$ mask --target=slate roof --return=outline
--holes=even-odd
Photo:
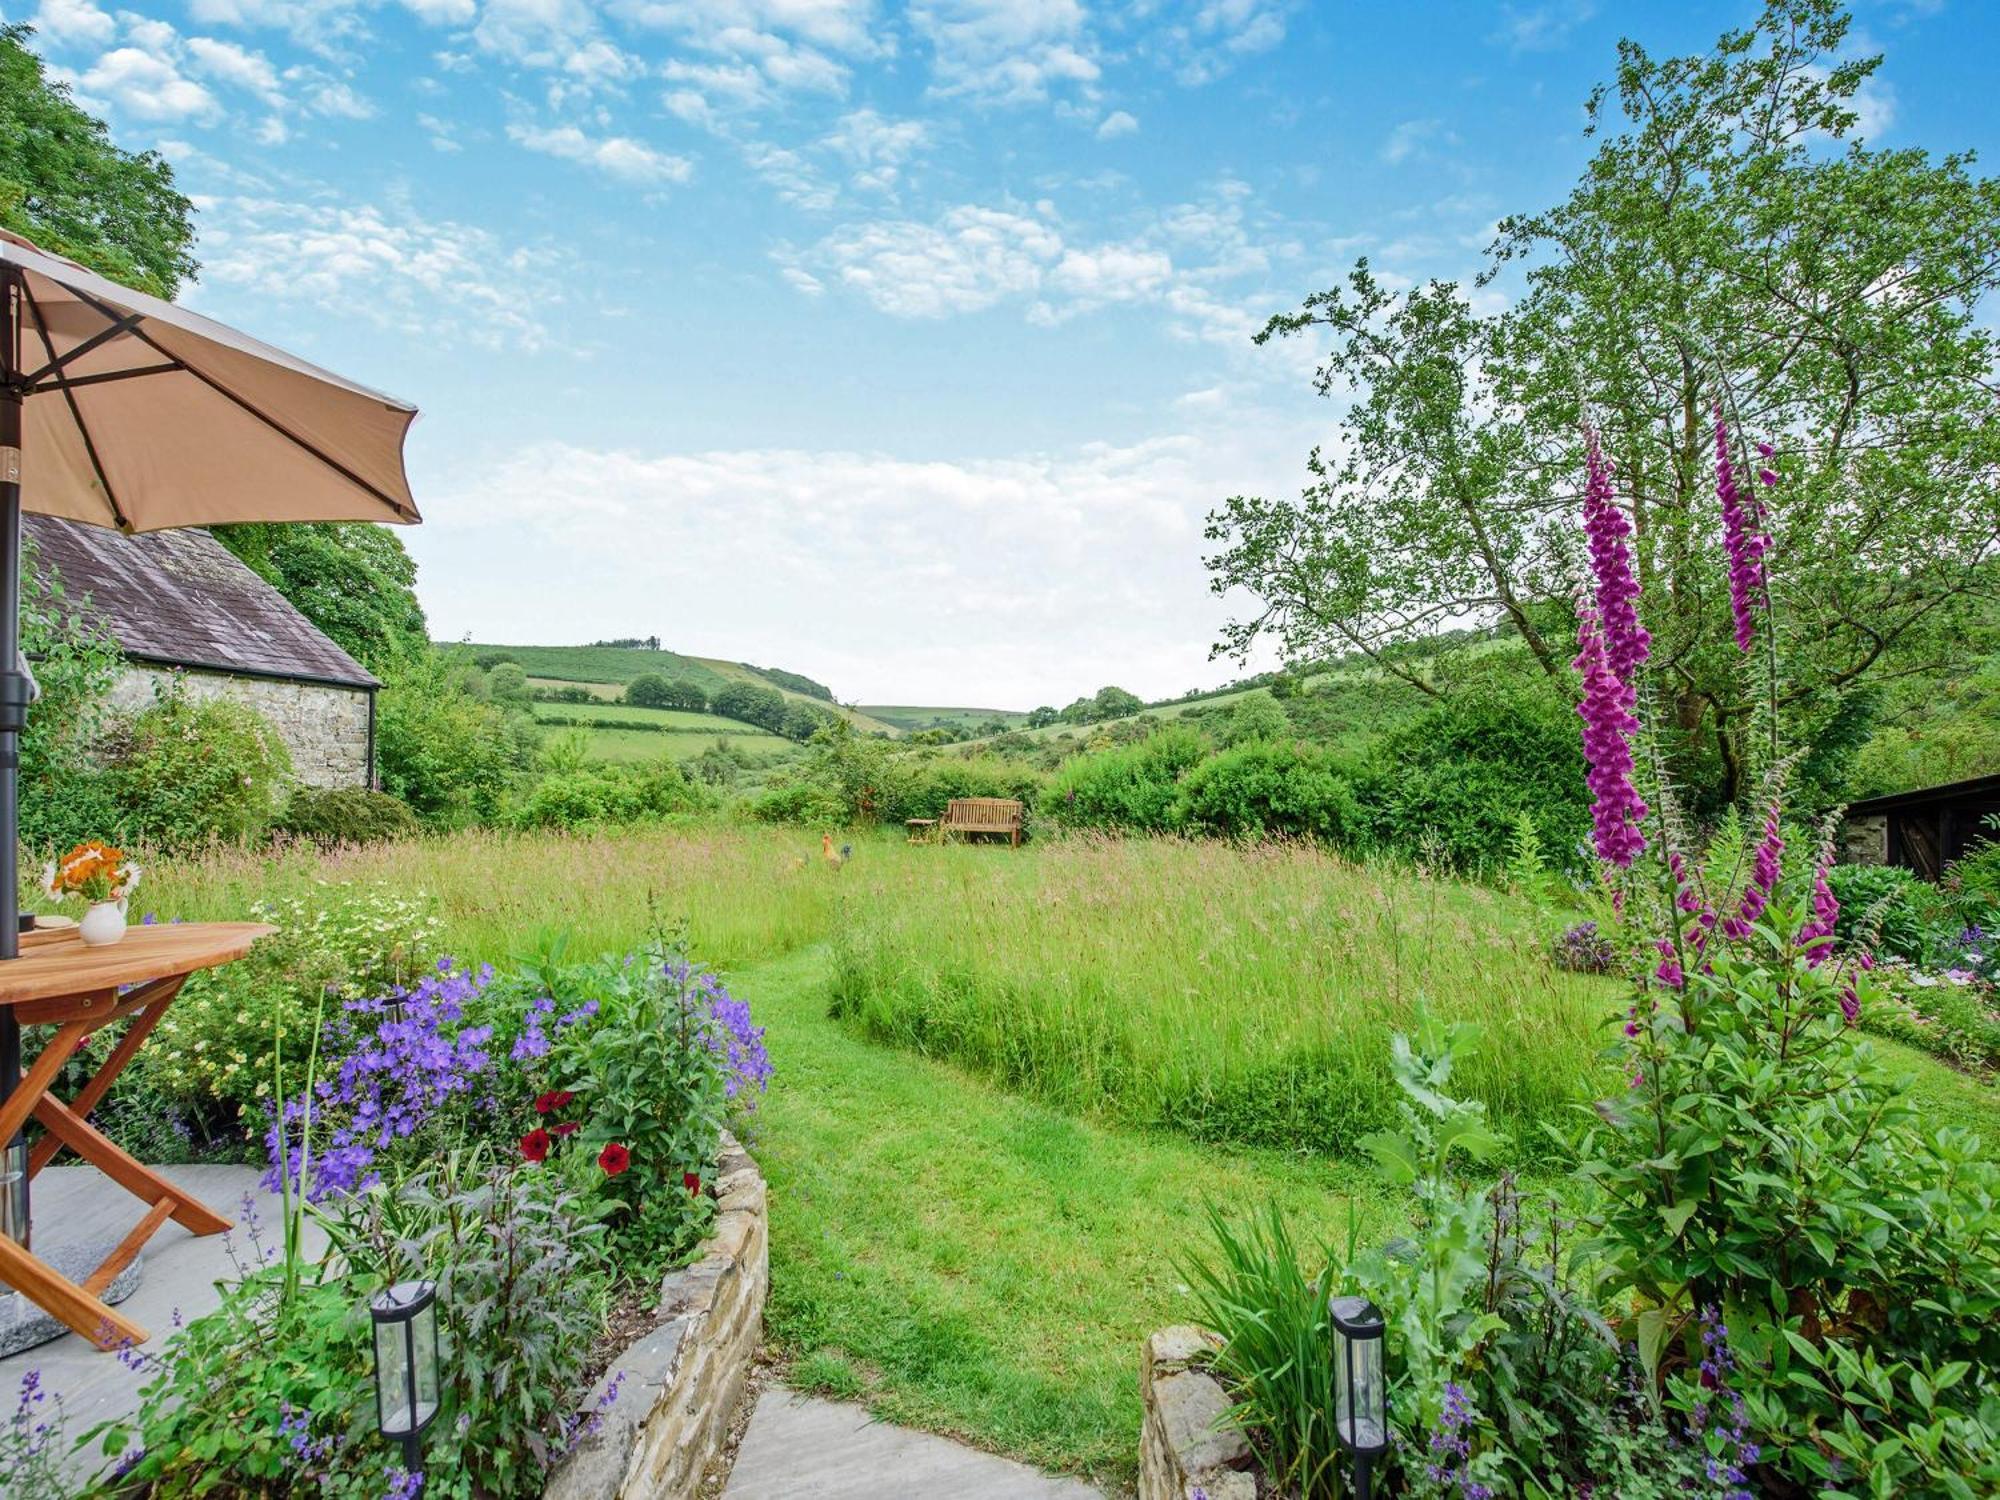
[[[175,529],[128,536],[111,529],[38,514],[25,514],[22,526],[42,564],[55,566],[71,599],[83,602],[130,658],[159,664],[373,688],[378,681],[268,584],[204,529]]]

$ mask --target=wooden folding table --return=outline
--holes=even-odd
[[[5,1235],[0,1235],[0,1282],[21,1292],[76,1332],[106,1349],[145,1342],[148,1332],[99,1300],[102,1294],[168,1218],[200,1236],[222,1232],[232,1223],[127,1154],[89,1123],[87,1118],[145,1042],[191,973],[235,960],[274,928],[250,923],[136,925],[116,945],[86,946],[73,933],[24,935],[20,958],[0,962],[0,1006],[10,1007],[21,1025],[53,1024],[55,1033],[0,1107],[0,1142],[11,1141],[32,1114],[46,1129],[29,1153],[29,1175],[36,1174],[67,1147],[147,1205],[147,1211],[101,1265],[80,1284],[73,1283]],[[49,1090],[83,1039],[100,1028],[130,1016],[131,1022],[87,1085],[70,1101],[58,1100]]]

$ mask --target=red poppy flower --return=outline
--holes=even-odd
[[[544,1093],[536,1099],[534,1106],[537,1113],[545,1115],[562,1108],[572,1101],[574,1094],[567,1090],[555,1090]]]
[[[578,1122],[571,1121],[554,1124],[550,1128],[550,1134],[556,1137],[565,1137],[576,1132],[581,1127]]]
[[[683,1174],[683,1186],[690,1195],[699,1193],[701,1185],[701,1180],[697,1174],[690,1172]]]
[[[598,1163],[607,1176],[616,1176],[628,1169],[630,1162],[630,1154],[626,1147],[621,1144],[614,1142],[606,1145],[598,1157]]]
[[[549,1134],[545,1129],[537,1128],[520,1138],[519,1147],[522,1157],[529,1162],[539,1163],[545,1160],[550,1149],[551,1139]]]

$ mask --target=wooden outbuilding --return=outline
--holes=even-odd
[[[1851,862],[1905,866],[1926,880],[1937,880],[1945,868],[1984,838],[2000,838],[2000,829],[1986,820],[2000,817],[2000,775],[1991,775],[1938,786],[1869,798],[1851,804],[1846,811],[1845,848]]]

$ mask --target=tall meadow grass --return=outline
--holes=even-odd
[[[219,850],[149,866],[137,903],[164,918],[240,920],[259,898],[301,893],[318,881],[384,882],[436,898],[447,950],[463,959],[500,963],[559,933],[579,956],[630,948],[646,938],[652,919],[687,920],[694,949],[710,964],[740,965],[780,955],[830,937],[843,912],[900,877],[911,864],[901,843],[868,844],[846,870],[830,870],[819,857],[819,838],[796,830],[697,826],[686,828],[623,828],[591,834],[475,832],[325,852],[304,844],[274,851]]]
[[[1525,913],[1484,889],[1349,863],[1311,847],[1236,848],[1217,842],[1074,840],[1018,855],[960,850],[912,902],[877,906],[839,932],[832,983],[834,1011],[879,1038],[963,1064],[1066,1109],[1176,1128],[1207,1138],[1344,1153],[1395,1116],[1386,1052],[1390,1032],[1411,1027],[1420,1007],[1482,1027],[1482,1045],[1454,1082],[1457,1092],[1483,1100],[1523,1153],[1539,1145],[1537,1127],[1585,1096],[1597,1080],[1610,998],[1605,985],[1552,970]]]
[[[686,920],[694,950],[710,963],[736,968],[832,939],[829,996],[835,1013],[879,1040],[951,1060],[1072,1112],[1177,1129],[1199,1138],[1343,1153],[1393,1117],[1387,1037],[1412,1025],[1419,1006],[1482,1026],[1483,1043],[1457,1083],[1530,1149],[1537,1126],[1589,1092],[1610,1004],[1603,984],[1552,970],[1525,911],[1481,888],[1346,862],[1309,846],[1243,849],[1218,842],[1068,838],[1022,848],[910,847],[892,838],[858,838],[845,868],[829,868],[813,835],[780,828],[696,826],[580,834],[475,832],[351,850],[217,851],[153,865],[140,904],[165,918],[240,919],[259,898],[305,893],[316,880],[379,881],[436,898],[446,951],[464,960],[503,963],[560,933],[577,955],[633,948],[656,920]]]

